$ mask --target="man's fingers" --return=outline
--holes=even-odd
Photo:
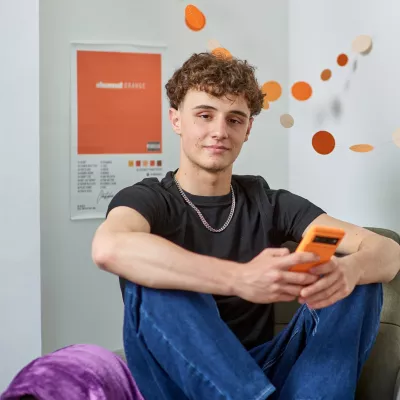
[[[300,294],[302,298],[306,298],[307,299],[316,294],[325,290],[330,287],[334,285],[334,284],[339,278],[338,274],[332,273],[327,275],[326,275],[313,284],[305,288],[303,288]]]
[[[318,276],[307,273],[301,272],[282,271],[280,272],[279,272],[282,281],[286,283],[306,286],[310,285],[316,282],[319,278]]]
[[[280,286],[280,292],[294,296],[297,298],[300,295],[302,288],[303,290],[303,286],[299,285],[296,285],[284,284]]]
[[[334,284],[324,290],[317,293],[316,294],[306,298],[300,297],[299,300],[300,303],[315,304],[319,302],[323,301],[329,298],[335,293],[341,289],[341,285],[340,281],[336,281]]]
[[[310,271],[310,273],[311,273],[318,276],[328,274],[335,270],[337,267],[337,265],[335,261],[333,259],[332,261],[322,264],[312,268]]]
[[[343,298],[342,292],[340,289],[337,291],[332,295],[328,298],[324,300],[315,302],[316,303],[307,303],[308,307],[312,309],[319,309],[328,307],[334,304],[339,301]]]
[[[276,266],[278,269],[282,269],[286,270],[296,265],[308,263],[313,262],[315,262],[319,260],[319,256],[316,254],[309,252],[296,252],[288,255],[284,257],[282,257],[276,260]]]

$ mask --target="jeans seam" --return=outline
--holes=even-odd
[[[253,399],[255,400],[263,400],[265,396],[270,394],[276,389],[273,387],[267,387],[266,389],[261,392],[258,396]]]
[[[299,330],[300,329],[298,329],[294,331],[294,332],[287,343],[285,347],[280,354],[263,366],[262,369],[264,371],[272,365],[278,361],[278,359],[282,357],[293,338],[298,334]]]
[[[299,332],[300,328],[294,331],[294,332],[287,343],[283,351],[276,357],[263,366],[262,370],[265,372],[265,370],[275,363],[284,353],[286,350],[289,344],[295,336]],[[304,306],[300,314],[304,314],[304,312],[306,308]]]
[[[317,313],[314,309],[309,308],[308,304],[307,307],[308,311],[309,310],[315,321],[315,326],[312,333],[312,337],[313,335],[314,337],[317,332],[317,330],[319,322],[319,317]]]
[[[150,317],[148,313],[142,309],[143,310],[141,310],[143,314],[153,325],[155,329],[159,332],[161,336],[171,347],[194,371],[204,379],[208,381],[220,394],[226,398],[228,398],[226,396],[214,383],[205,373],[201,371],[184,356],[172,343],[164,334],[158,327],[154,322],[154,320]]]
[[[159,381],[154,375],[154,373],[152,369],[150,367],[151,366],[148,360],[148,358],[146,355],[144,358],[146,363],[149,367],[151,372],[151,374],[153,378],[153,380],[157,386],[159,393],[163,393],[163,388],[160,386]],[[139,332],[138,336],[140,335],[142,336]],[[163,398],[165,399],[164,395]]]

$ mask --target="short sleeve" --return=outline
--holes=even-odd
[[[106,217],[107,217],[111,210],[117,207],[122,206],[128,207],[133,209],[140,213],[148,222],[153,232],[156,226],[160,225],[162,218],[160,218],[163,207],[162,196],[153,188],[147,185],[140,183],[138,183],[121,190],[112,198],[107,210]]]
[[[323,214],[325,214],[325,211],[308,200],[302,197],[285,190],[277,190],[270,194],[273,199],[274,207],[274,223],[278,231],[282,233],[286,240],[300,241],[304,232],[307,227],[314,219]]]

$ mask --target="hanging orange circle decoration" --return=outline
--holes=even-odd
[[[326,155],[331,153],[335,148],[336,143],[334,138],[332,134],[326,131],[319,131],[313,136],[312,141],[312,145],[315,151],[320,154],[322,155]]]

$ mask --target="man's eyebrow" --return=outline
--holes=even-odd
[[[218,111],[217,108],[214,107],[209,105],[202,104],[194,107],[192,108],[194,109],[204,109]],[[231,114],[235,114],[241,116],[245,118],[249,118],[249,115],[248,115],[244,112],[240,110],[232,110],[228,112]]]

